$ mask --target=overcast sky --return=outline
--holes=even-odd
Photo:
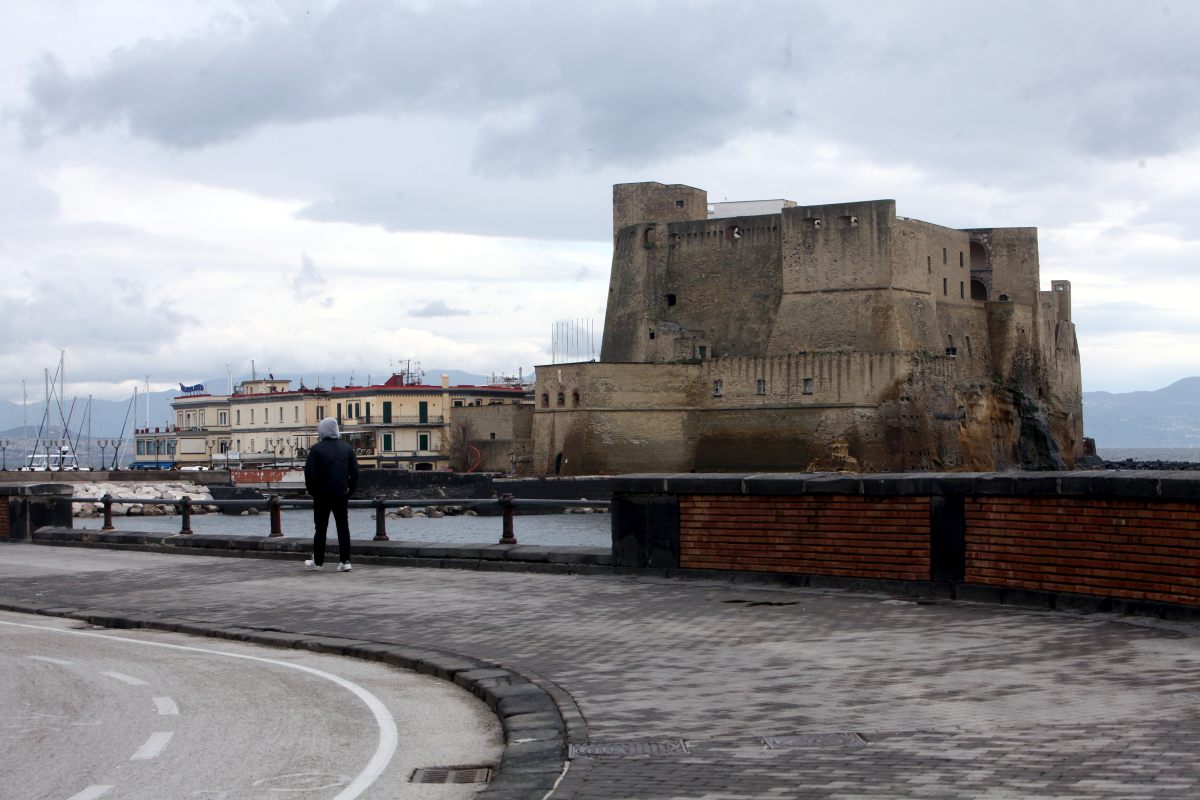
[[[550,361],[551,327],[561,319],[603,319],[611,252],[611,184],[645,179],[702,187],[712,200],[786,197],[806,204],[894,197],[899,214],[953,227],[1037,226],[1043,282],[1071,280],[1086,391],[1153,389],[1200,372],[1200,315],[1195,311],[1200,236],[1200,6],[1190,3],[1043,2],[602,2],[331,0],[304,2],[113,0],[16,0],[6,4],[0,43],[0,398],[20,401],[22,377],[40,399],[43,371],[67,351],[68,393],[118,399],[148,375],[154,388],[249,372],[249,366],[309,382],[381,379],[402,359],[481,373],[511,373]]]

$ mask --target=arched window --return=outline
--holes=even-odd
[[[970,261],[970,266],[972,270],[980,270],[989,268],[987,249],[979,242],[975,241],[971,241],[969,245]]]
[[[972,279],[970,283],[971,287],[971,299],[979,301],[988,301],[988,294],[987,289],[984,283],[977,279]]]
[[[572,391],[572,405],[576,407],[580,405],[580,396],[578,391]]]
[[[561,407],[565,406],[565,397],[563,392],[559,392],[557,395],[557,405]]]
[[[543,393],[541,399],[541,403],[543,408],[549,407],[549,397],[548,393]]]

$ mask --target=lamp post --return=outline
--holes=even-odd
[[[154,441],[155,445],[155,470],[161,470],[160,460],[161,462],[161,453],[163,442],[162,440],[156,437]]]
[[[101,465],[100,464],[101,469],[107,469],[107,461],[105,457],[105,452],[107,448],[111,443],[109,439],[99,439],[96,443],[100,448],[102,452]]]
[[[208,453],[208,465],[210,472],[213,468],[213,460],[212,455],[214,446],[212,440],[207,440],[206,445]]]
[[[7,471],[6,454],[7,449],[12,443],[12,439],[4,438],[0,440],[0,471]]]
[[[46,470],[50,472],[53,468],[53,462],[51,458],[51,448],[53,447],[56,453],[61,441],[53,438],[45,440],[46,446]]]

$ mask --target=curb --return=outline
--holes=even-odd
[[[222,626],[141,614],[124,614],[56,606],[0,601],[0,610],[73,619],[114,629],[148,629],[245,642],[286,649],[300,649],[379,662],[452,682],[485,702],[499,718],[504,736],[504,751],[490,783],[475,796],[489,800],[524,800],[544,797],[556,788],[567,767],[568,743],[586,741],[586,724],[577,709],[568,709],[565,715],[551,692],[515,671],[491,663],[445,651],[348,638],[302,634],[237,626]]]

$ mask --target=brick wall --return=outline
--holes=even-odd
[[[1064,592],[1200,606],[1200,505],[1193,503],[1066,497],[1033,498],[987,497],[966,500],[966,583],[970,583],[1055,592]]]
[[[927,580],[929,575],[929,497],[894,497],[804,496],[796,497],[721,495],[680,496],[680,566],[688,568],[761,571],[896,580]]]
[[[0,496],[0,539],[6,539],[10,538],[11,528],[11,522],[8,497]]]

